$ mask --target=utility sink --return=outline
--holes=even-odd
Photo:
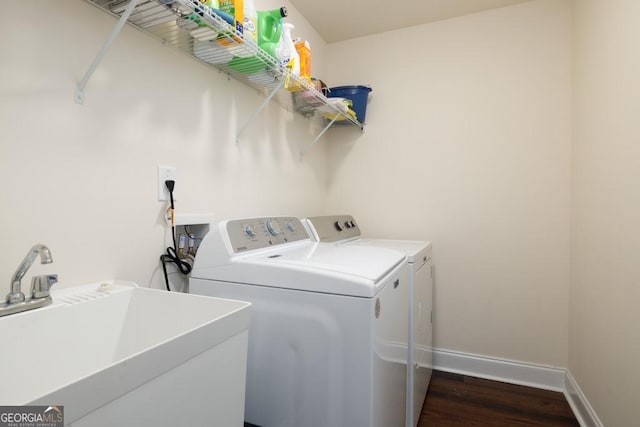
[[[0,318],[0,336],[3,342],[0,369],[0,405],[64,405],[65,426],[102,426],[125,425],[149,426],[204,425],[243,426],[247,347],[250,303],[142,288],[130,282],[106,282],[52,291],[53,303],[47,307]]]

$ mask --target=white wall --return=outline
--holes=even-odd
[[[637,280],[640,275],[640,188],[640,132],[638,128],[638,112],[640,108],[640,86],[637,79],[640,74],[640,29],[637,22],[640,15],[640,2],[625,0],[581,0],[575,2],[574,29],[574,115],[572,233],[572,271],[569,368],[604,425],[608,427],[624,427],[638,424],[640,339],[640,285]]]
[[[166,205],[157,201],[157,164],[177,166],[177,210],[183,213],[213,213],[216,218],[286,214],[304,216],[323,211],[326,197],[326,146],[315,147],[301,163],[298,151],[314,137],[317,125],[272,104],[235,144],[235,131],[263,100],[263,96],[168,47],[127,25],[86,88],[86,105],[74,104],[73,91],[117,20],[82,0],[65,0],[53,2],[4,2],[0,22],[3,36],[0,40],[0,176],[2,200],[0,260],[0,295],[6,295],[11,276],[30,246],[39,242],[49,245],[55,261],[51,266],[34,265],[22,284],[28,293],[30,275],[57,272],[63,285],[87,283],[112,278],[133,280],[144,286],[163,287],[158,258],[165,248],[165,229],[159,220]],[[300,34],[312,39],[315,56],[322,59],[325,44],[286,1]],[[255,2],[258,9],[267,9],[284,3],[264,0]]]
[[[353,214],[370,236],[432,240],[436,267],[434,339],[437,348],[566,367],[568,342],[571,118],[571,5],[570,1],[543,0],[329,45],[329,77],[332,84],[372,84],[373,90],[367,112],[367,130],[357,139],[350,133],[333,130],[329,161],[329,210]]]

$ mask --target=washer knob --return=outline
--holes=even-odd
[[[345,221],[344,226],[347,228],[352,228],[352,226],[349,221]]]
[[[287,229],[291,232],[294,233],[296,232],[296,229],[294,225],[291,221],[288,221],[286,224]]]
[[[352,228],[356,227],[356,225],[354,221],[352,220],[351,219],[350,224]]]
[[[267,232],[273,236],[276,236],[282,233],[280,227],[276,221],[270,218],[265,221],[265,228]]]
[[[334,224],[335,228],[339,231],[343,231],[344,227],[339,221],[336,221]]]
[[[245,224],[243,227],[243,231],[245,234],[247,236],[251,238],[255,237],[256,234],[254,229],[252,225],[249,224]]]

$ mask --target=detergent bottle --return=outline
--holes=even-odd
[[[280,7],[282,8],[265,11],[257,11],[258,21],[257,25],[258,35],[258,46],[274,58],[279,59],[276,52],[281,39],[282,29],[282,18],[287,17],[288,13],[286,7]]]

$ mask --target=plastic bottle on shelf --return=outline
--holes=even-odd
[[[295,27],[292,23],[283,23],[281,40],[282,38],[282,45],[278,56],[282,59],[282,65],[289,69],[290,72],[296,76],[300,74],[299,56],[296,51],[291,32]]]
[[[297,52],[299,57],[300,71],[299,76],[309,84],[311,84],[311,51],[309,42],[298,38],[294,42],[295,48]]]
[[[244,0],[244,10],[243,8],[244,17],[243,21],[244,31],[243,35],[245,40],[251,39],[256,43],[258,42],[257,25],[258,17],[253,0]]]
[[[287,17],[288,13],[286,7],[280,7],[282,8],[265,11],[257,11],[258,19],[257,25],[258,41],[258,46],[274,58],[279,59],[276,52],[281,39],[282,29],[282,18]]]
[[[281,62],[289,72],[286,77],[284,87],[291,92],[297,92],[302,89],[300,83],[295,79],[291,79],[291,75],[300,76],[300,59],[295,47],[291,32],[296,27],[290,23],[283,23],[282,40],[283,48],[279,51],[283,58]],[[287,55],[289,57],[288,62],[286,59]]]

